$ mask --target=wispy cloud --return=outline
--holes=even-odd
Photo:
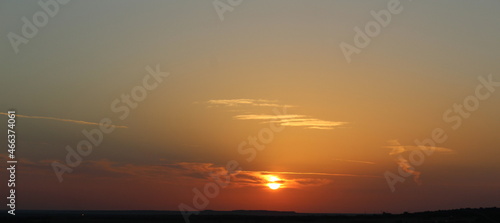
[[[391,146],[385,146],[385,148],[390,148],[391,150],[388,155],[394,155],[414,150],[417,150],[432,151],[444,153],[453,153],[455,152],[451,149],[442,147],[420,146],[410,145],[401,145],[398,140],[389,140],[388,143]]]
[[[282,175],[302,175],[304,176],[309,175],[324,176],[328,176],[347,177],[360,177],[377,178],[381,178],[381,176],[375,175],[365,175],[355,174],[335,173],[328,173],[308,172],[290,172],[270,171],[242,171],[244,172],[248,172],[259,173],[263,175],[275,175],[273,174]]]
[[[206,103],[215,106],[227,106],[231,107],[242,106],[247,106],[268,107],[294,107],[290,105],[283,105],[277,104],[277,100],[256,99],[222,99],[218,100],[210,100]]]
[[[305,117],[302,115],[237,115],[233,117],[233,118],[241,120],[266,120],[283,119],[296,119],[301,117]]]
[[[403,171],[409,174],[413,175],[413,179],[417,184],[421,184],[420,176],[421,172],[415,170],[410,164],[408,160],[400,154],[410,151],[418,150],[427,151],[431,151],[445,153],[451,153],[455,152],[452,149],[441,147],[422,146],[408,145],[403,145],[397,140],[388,140],[388,144],[391,146],[384,146],[390,149],[389,155],[398,155],[396,162],[401,169]]]
[[[409,174],[413,175],[413,176],[414,181],[418,184],[421,184],[421,182],[420,178],[421,172],[417,171],[409,164],[408,160],[404,158],[401,156],[400,155],[397,159],[397,163],[403,171]]]
[[[338,173],[330,173],[308,172],[294,172],[272,171],[241,171],[235,178],[244,180],[237,181],[237,186],[265,186],[269,181],[270,176],[277,176],[280,180],[274,182],[282,184],[281,188],[300,188],[314,186],[319,186],[331,183],[334,177],[352,177],[375,178],[381,178],[381,176],[369,175],[352,174]]]
[[[248,114],[253,112],[242,110],[233,110],[231,111],[241,112],[245,112],[246,114],[233,115],[233,118],[239,120],[259,120],[264,122],[262,123],[268,123],[270,122],[277,123],[283,126],[298,127],[302,127],[310,129],[329,130],[336,128],[336,127],[348,124],[347,122],[336,122],[323,120],[311,117],[306,115],[292,114],[281,115],[257,114]],[[214,106],[233,107],[246,107],[250,108],[261,107],[272,107],[291,108],[296,106],[280,104],[276,100],[254,99],[229,99],[227,100],[210,100],[206,103],[210,105],[209,107]]]
[[[267,187],[267,184],[270,182],[271,176],[279,178],[271,182],[281,184],[280,188],[300,188],[320,186],[328,184],[334,181],[327,176],[323,175],[299,174],[297,175],[285,172],[272,172],[250,171],[241,171],[239,174],[234,176],[234,180],[233,187]]]
[[[36,116],[32,116],[22,115],[16,114],[16,117],[34,119],[41,119],[57,121],[63,122],[67,122],[76,124],[87,125],[94,125],[99,126],[99,123],[83,121],[79,120],[75,120],[58,118],[52,117]],[[117,125],[112,125],[116,128],[128,128],[127,126]],[[0,112],[0,115],[8,115],[8,113],[6,113]]]
[[[342,159],[332,159],[336,161],[349,162],[357,163],[368,164],[376,164],[376,163],[368,161],[351,160]]]
[[[322,120],[313,118],[309,118],[308,116],[302,115],[268,115],[263,114],[259,115],[238,115],[234,116],[235,119],[244,120],[266,120],[269,122],[278,123],[283,126],[304,127],[312,129],[318,129],[329,130],[335,127],[343,125],[348,124],[347,122],[335,122]]]
[[[312,118],[287,118],[289,119],[284,118],[286,119],[274,120],[269,121],[279,123],[284,126],[304,127],[312,129],[317,129],[328,130],[333,129],[336,127],[348,124],[347,122],[336,122],[328,121]],[[308,117],[306,116],[301,116],[304,117]]]

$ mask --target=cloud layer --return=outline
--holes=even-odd
[[[165,182],[180,185],[194,185],[212,181],[217,177],[220,179],[230,179],[230,184],[227,186],[231,188],[252,187],[267,187],[271,176],[277,176],[279,180],[273,182],[282,184],[282,188],[301,188],[313,186],[321,186],[332,182],[334,177],[352,177],[375,178],[380,178],[382,176],[337,173],[297,172],[255,171],[250,170],[240,171],[229,174],[225,168],[212,163],[185,162],[173,163],[163,163],[166,161],[160,161],[156,164],[133,164],[110,161],[105,159],[93,160],[83,161],[80,167],[71,173],[65,173],[65,179],[100,179],[145,180],[147,179],[160,182]],[[26,159],[22,159],[18,161],[23,165],[22,173],[33,174],[50,178],[53,174],[53,180],[57,181],[56,177],[52,169],[51,164],[54,160],[49,160],[33,161]],[[7,159],[6,155],[0,154],[0,158]]]

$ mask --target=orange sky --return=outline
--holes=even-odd
[[[349,1],[245,1],[220,17],[212,2],[108,1],[75,1],[60,7],[56,15],[27,42],[20,45],[17,52],[7,37],[1,44],[0,123],[7,123],[6,111],[17,110],[18,209],[178,210],[183,204],[195,209],[228,210],[274,210],[323,213],[403,212],[470,207],[499,206],[499,98],[499,29],[498,2],[471,3],[466,1],[414,2],[400,0],[401,13],[392,14],[390,23],[347,61],[340,47],[341,42],[356,45],[356,29],[376,20],[370,11],[389,10],[388,1],[353,2]],[[23,34],[23,16],[29,18],[42,9],[35,1],[0,2],[2,33],[5,38],[10,33]],[[1,160],[7,159],[6,138],[0,136]],[[0,181],[8,181],[5,172],[0,172]],[[8,190],[2,185],[0,195],[5,196]],[[6,128],[0,127],[0,135],[6,135]],[[279,188],[274,190],[268,186],[279,183]],[[207,199],[200,199],[197,190]],[[221,178],[224,186],[214,176]]]

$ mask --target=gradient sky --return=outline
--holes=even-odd
[[[354,29],[374,20],[369,11],[387,9],[387,1],[243,1],[220,19],[211,1],[78,1],[74,0],[61,7],[27,44],[21,44],[16,54],[6,35],[11,32],[21,35],[22,17],[30,18],[41,9],[36,1],[0,1],[1,40],[0,45],[0,121],[6,126],[7,117],[3,114],[13,107],[17,112],[18,209],[36,209],[177,210],[180,203],[192,204],[193,188],[202,188],[210,180],[209,171],[223,172],[227,161],[236,160],[243,170],[205,208],[216,210],[261,209],[306,212],[395,212],[494,206],[500,206],[500,136],[500,89],[490,93],[456,130],[451,127],[456,123],[443,120],[443,114],[475,93],[481,77],[500,81],[500,22],[500,1],[401,1],[402,13],[392,16],[390,24],[348,63],[338,45],[342,42],[353,44]],[[64,163],[68,145],[74,148],[84,137],[81,130],[93,130],[102,118],[110,118],[119,128],[104,136],[103,142],[59,183],[50,164],[55,161]],[[384,177],[386,171],[397,173],[413,150],[420,150],[413,141],[429,138],[434,128],[442,128],[449,138],[401,183],[397,183],[393,193]],[[158,66],[161,71],[169,73],[125,119],[111,109],[112,102],[143,83],[147,65],[154,69]],[[251,162],[237,150],[240,144],[271,125],[278,124],[284,127]],[[265,185],[268,174],[281,178],[282,188],[272,191]],[[2,165],[0,196],[6,196],[6,173]],[[6,137],[1,136],[0,157],[6,159]],[[274,109],[285,110],[288,116],[275,117]],[[0,127],[0,134],[5,136],[7,127]]]

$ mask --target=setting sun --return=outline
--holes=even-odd
[[[277,183],[268,183],[267,186],[271,189],[275,190],[281,187],[281,184]]]
[[[275,176],[268,176],[268,179],[269,183],[267,183],[267,185],[270,189],[275,190],[280,188],[282,184],[278,182],[282,182],[283,181],[279,178]]]

